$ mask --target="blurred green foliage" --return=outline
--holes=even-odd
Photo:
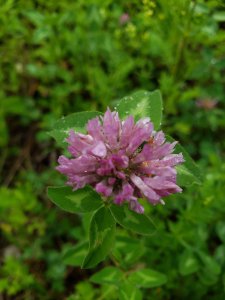
[[[141,291],[144,299],[194,299],[224,300],[225,288],[225,187],[225,142],[223,138],[225,127],[225,42],[225,6],[222,0],[170,0],[144,1],[80,0],[73,1],[65,0],[56,1],[32,0],[0,0],[0,178],[2,186],[0,190],[0,298],[7,299],[41,300],[60,299],[74,300],[111,299],[123,299],[117,286],[104,283],[97,284],[91,280],[91,276],[100,269],[90,271],[78,269],[83,250],[78,245],[86,240],[88,233],[87,225],[90,215],[79,218],[61,211],[52,205],[46,196],[46,185],[62,184],[62,179],[54,170],[58,153],[51,138],[46,133],[59,116],[83,110],[104,110],[108,104],[114,106],[117,99],[138,89],[153,90],[158,88],[162,91],[164,102],[164,130],[181,141],[203,169],[205,176],[204,185],[186,190],[180,195],[167,200],[165,207],[148,207],[149,211],[158,227],[157,233],[150,238],[141,239],[135,234],[130,235],[121,229],[118,235],[116,252],[102,267],[113,265],[128,273],[144,268],[154,269],[166,275],[168,280],[163,287],[145,288]],[[73,262],[67,262],[64,255],[76,245]],[[128,281],[123,290],[132,293],[131,287]]]

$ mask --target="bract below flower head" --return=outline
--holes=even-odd
[[[110,198],[116,205],[121,205],[128,201],[130,209],[138,213],[143,213],[144,209],[138,201],[138,198],[145,198],[150,204],[165,204],[161,198],[183,190],[176,184],[176,171],[175,166],[184,161],[182,154],[173,154],[174,148],[177,142],[170,143],[166,141],[163,131],[155,132],[149,118],[141,119],[135,124],[133,116],[129,116],[125,121],[121,121],[117,112],[111,112],[109,108],[103,117],[97,117],[91,120],[87,124],[87,135],[78,133],[71,130],[67,139],[69,145],[68,150],[71,154],[73,158],[68,158],[64,156],[60,156],[58,160],[59,164],[57,170],[68,177],[67,185],[71,186],[75,190],[82,188],[86,185],[91,185],[100,195]]]

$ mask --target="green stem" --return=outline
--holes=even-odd
[[[193,5],[191,9],[189,9],[189,13],[188,15],[186,24],[184,32],[180,39],[177,50],[176,55],[174,67],[173,66],[172,72],[173,78],[176,79],[178,74],[177,75],[179,67],[182,60],[183,54],[183,52],[187,44],[187,41],[188,33],[190,30],[191,21],[192,19],[196,4],[196,0],[194,0],[193,3]],[[190,3],[188,0],[188,5],[190,5]]]

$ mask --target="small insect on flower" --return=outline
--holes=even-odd
[[[87,134],[78,133],[71,130],[67,139],[69,145],[68,150],[71,154],[73,158],[68,158],[64,156],[60,156],[58,160],[59,164],[57,170],[68,177],[67,185],[71,186],[75,190],[82,188],[87,184],[93,187],[98,193],[112,201],[119,206],[128,201],[130,209],[138,213],[143,213],[144,209],[138,201],[138,198],[145,198],[152,204],[165,204],[161,198],[183,190],[176,184],[176,171],[175,166],[184,161],[182,153],[178,154],[173,154],[174,148],[177,142],[170,143],[165,141],[165,137],[163,131],[155,132],[149,118],[140,119],[136,124],[132,115],[127,117],[125,121],[121,121],[117,112],[111,112],[109,108],[103,117],[97,117],[89,121],[86,126]]]

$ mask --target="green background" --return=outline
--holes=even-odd
[[[161,287],[143,288],[143,299],[169,300],[192,299],[224,300],[225,282],[225,167],[224,159],[225,149],[224,131],[225,127],[225,6],[223,1],[215,0],[203,1],[170,0],[144,1],[80,0],[73,1],[65,0],[54,1],[38,0],[0,0],[0,182],[0,296],[4,299],[44,300],[59,299],[73,300],[118,299],[118,290],[116,285],[93,283],[90,277],[104,266],[115,265],[131,271],[144,267],[153,269],[166,275],[168,281]],[[61,153],[50,136],[46,134],[57,119],[67,114],[84,110],[104,111],[107,106],[115,107],[117,100],[139,89],[150,90],[161,89],[164,105],[162,129],[181,142],[205,173],[203,185],[186,187],[183,193],[166,199],[166,206],[149,207],[148,212],[152,217],[158,229],[154,236],[145,238],[121,229],[117,231],[116,261],[109,259],[93,270],[82,270],[77,266],[85,253],[90,215],[86,214],[82,217],[63,212],[52,204],[46,196],[46,186],[63,184],[64,180],[55,170],[57,157]],[[72,262],[65,259],[65,253],[81,242],[85,242]]]

